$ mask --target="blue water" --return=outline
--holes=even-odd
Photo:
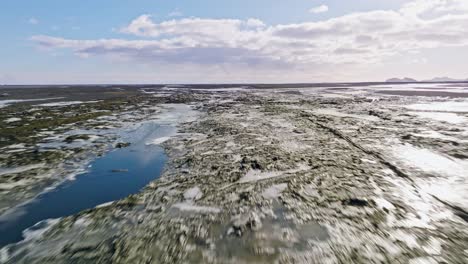
[[[133,144],[129,147],[112,151],[94,160],[86,173],[76,176],[75,180],[65,182],[53,190],[42,194],[32,201],[16,209],[11,213],[0,217],[0,248],[8,244],[19,242],[23,239],[23,231],[46,219],[57,218],[72,215],[89,208],[93,208],[101,204],[124,198],[139,191],[150,182],[160,176],[166,161],[166,155],[161,147],[144,144],[150,139],[169,135],[173,132],[174,128],[170,126],[161,126],[154,123],[147,123],[127,132],[122,136]]]

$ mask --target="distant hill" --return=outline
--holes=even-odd
[[[418,82],[417,80],[410,78],[406,77],[404,78],[393,78],[386,80],[386,82],[393,83],[405,83]]]
[[[468,79],[456,79],[448,77],[434,77],[436,78],[425,80],[420,81],[423,82],[432,82],[436,83],[445,82],[468,82]],[[386,80],[386,82],[391,83],[407,83],[420,82],[416,80],[408,77],[404,77],[406,78],[393,78]]]
[[[456,79],[448,77],[437,77],[429,80],[425,80],[422,82],[456,82],[467,81],[468,79]]]

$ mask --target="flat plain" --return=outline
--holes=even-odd
[[[415,83],[405,84],[363,83],[358,84],[234,85],[173,85],[34,87],[1,87],[0,103],[0,230],[26,214],[23,210],[46,194],[79,180],[95,159],[123,149],[135,147],[144,139],[141,149],[157,146],[165,151],[165,166],[161,172],[149,171],[154,177],[143,189],[121,198],[74,213],[43,221],[20,232],[22,238],[12,243],[5,243],[0,251],[0,263],[307,263],[468,263],[468,83]],[[116,175],[133,172],[117,162],[111,163],[111,170]],[[154,123],[154,129],[169,128],[163,132],[140,134],[138,127],[146,127]],[[102,188],[112,190],[117,184],[110,179]]]

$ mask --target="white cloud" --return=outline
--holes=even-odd
[[[176,9],[176,10],[173,11],[168,14],[169,17],[179,17],[183,16],[183,13],[180,11]]]
[[[259,19],[240,20],[236,19],[221,19],[187,18],[170,20],[157,23],[148,14],[138,17],[118,31],[140,37],[144,40],[108,39],[77,40],[44,36],[35,36],[31,38],[42,47],[53,49],[69,49],[81,57],[104,56],[138,62],[150,65],[163,65],[168,68],[186,65],[202,65],[207,68],[220,66],[230,68],[250,70],[254,72],[272,73],[277,70],[294,72],[307,71],[316,71],[320,74],[333,65],[344,68],[350,65],[359,66],[366,66],[385,61],[390,57],[412,53],[431,48],[468,46],[468,0],[416,0],[402,6],[399,10],[382,10],[354,13],[322,21],[277,25],[267,25]]]
[[[31,18],[29,18],[28,23],[29,23],[33,25],[35,25],[39,24],[39,20],[33,17]]]
[[[329,9],[327,5],[321,5],[310,9],[309,12],[312,13],[316,14],[321,13],[327,12]]]

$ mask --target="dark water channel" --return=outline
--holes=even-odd
[[[83,210],[95,207],[102,204],[124,198],[139,191],[150,182],[161,175],[166,160],[166,156],[163,149],[158,146],[145,144],[152,139],[168,136],[176,130],[173,126],[166,126],[149,122],[136,127],[132,130],[126,131],[124,138],[133,144],[126,148],[114,150],[92,161],[87,172],[76,176],[75,180],[65,182],[54,189],[39,195],[36,199],[19,207],[12,212],[0,217],[0,247],[23,240],[24,230],[29,229],[33,226],[38,227],[41,221],[73,215]]]

